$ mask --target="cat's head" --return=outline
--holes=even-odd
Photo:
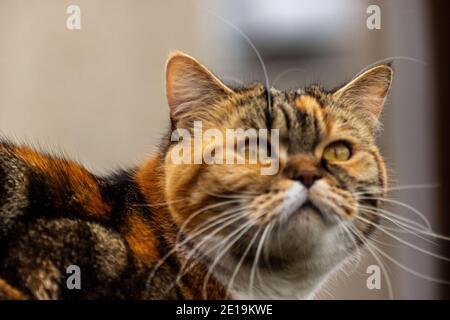
[[[181,240],[190,239],[188,248],[197,248],[194,254],[211,267],[213,273],[235,297],[290,298],[307,296],[327,274],[353,253],[371,233],[378,221],[375,209],[379,207],[387,186],[387,176],[384,162],[375,143],[375,135],[379,126],[379,119],[392,79],[392,69],[386,65],[377,66],[359,75],[350,82],[337,90],[327,91],[315,86],[303,89],[282,91],[266,88],[260,84],[239,88],[230,88],[194,59],[182,53],[175,53],[168,60],[166,86],[173,130],[180,129],[193,135],[190,146],[186,148],[187,137],[171,142],[165,157],[165,191],[171,214],[180,227]],[[220,141],[220,134],[226,140],[226,129],[254,130],[265,133],[252,140],[247,136],[236,136],[235,145],[227,146],[225,141]],[[256,163],[237,163],[237,158],[247,160],[254,150],[253,141],[271,151],[266,158],[258,155]],[[223,164],[212,161],[205,163],[205,155],[223,158]],[[201,136],[200,144],[193,136],[195,131],[203,133],[209,129],[209,134]],[[276,169],[268,175],[262,173],[270,164]],[[228,153],[233,161],[227,163],[225,158]],[[180,155],[189,161],[179,162]]]

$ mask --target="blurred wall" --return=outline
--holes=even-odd
[[[393,198],[413,207],[425,215],[435,231],[441,231],[438,208],[439,178],[437,174],[437,158],[439,154],[437,147],[436,103],[433,92],[432,29],[429,2],[419,0],[403,1],[384,1],[383,4],[388,15],[387,46],[386,55],[398,57],[394,64],[396,76],[389,106],[384,117],[386,125],[384,132],[383,148],[390,164],[393,183],[400,186],[429,185],[390,193]],[[397,296],[406,299],[428,299],[439,298],[440,290],[447,285],[440,284],[430,278],[445,280],[438,270],[441,263],[448,268],[448,264],[429,255],[397,242],[395,258],[406,267],[415,271],[420,277],[397,266],[393,266],[394,276],[398,284],[396,290]],[[404,235],[403,239],[425,251],[439,253],[439,242],[430,243],[413,236]],[[411,218],[416,215],[410,210],[399,206],[394,206],[395,213]]]
[[[196,1],[127,1],[123,0],[99,1],[86,0],[74,1],[51,0],[35,1],[13,0],[0,0],[0,132],[8,136],[40,144],[46,149],[62,148],[68,155],[76,157],[95,171],[102,171],[120,165],[127,166],[143,159],[159,140],[168,123],[168,118],[164,90],[164,70],[167,54],[174,48],[196,53]],[[66,7],[75,3],[81,7],[81,30],[67,30],[66,25]]]

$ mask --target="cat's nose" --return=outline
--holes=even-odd
[[[310,188],[314,183],[317,180],[321,178],[321,176],[315,171],[300,171],[295,178],[295,180],[300,181],[306,188]]]

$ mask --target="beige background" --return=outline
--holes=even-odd
[[[248,34],[260,49],[271,80],[289,68],[302,68],[302,72],[290,71],[277,82],[281,88],[301,86],[316,80],[333,87],[349,79],[367,65],[390,56],[408,56],[430,62],[428,18],[425,1],[374,1],[382,7],[382,30],[368,31],[365,25],[367,3],[363,1],[341,1],[340,8],[333,10],[332,1],[281,1],[276,5],[268,1],[211,1],[39,0],[0,0],[0,134],[16,140],[40,145],[43,149],[61,151],[79,160],[94,172],[104,173],[120,166],[129,166],[140,162],[153,150],[169,123],[164,91],[164,66],[167,55],[172,49],[181,49],[197,57],[229,82],[264,80],[261,66],[251,47],[235,29],[209,12],[225,17]],[[396,184],[400,185],[436,182],[435,158],[432,103],[429,69],[419,63],[397,60],[394,65],[396,72],[395,84],[384,117],[385,128],[381,143]],[[383,278],[382,290],[367,290],[365,268],[374,261],[365,257],[356,271],[346,267],[349,277],[342,272],[326,285],[319,298],[388,298],[387,285]],[[413,276],[391,264],[389,270],[395,298],[438,298],[439,286]],[[396,248],[386,248],[388,253],[408,266],[428,275],[437,275],[436,261],[396,243]],[[415,206],[437,225],[434,193],[429,188],[395,194],[396,198]],[[70,31],[66,27],[66,7],[72,4],[81,6],[81,30]],[[292,22],[283,24],[269,19],[276,14]],[[306,24],[296,24],[291,15],[300,14],[298,21]],[[411,213],[392,207],[397,212],[411,217]],[[288,5],[297,10],[281,10]]]

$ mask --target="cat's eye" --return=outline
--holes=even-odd
[[[346,143],[341,141],[337,141],[332,143],[326,147],[324,151],[322,156],[324,160],[332,162],[337,161],[344,161],[348,160],[351,156],[351,152],[350,147]]]

